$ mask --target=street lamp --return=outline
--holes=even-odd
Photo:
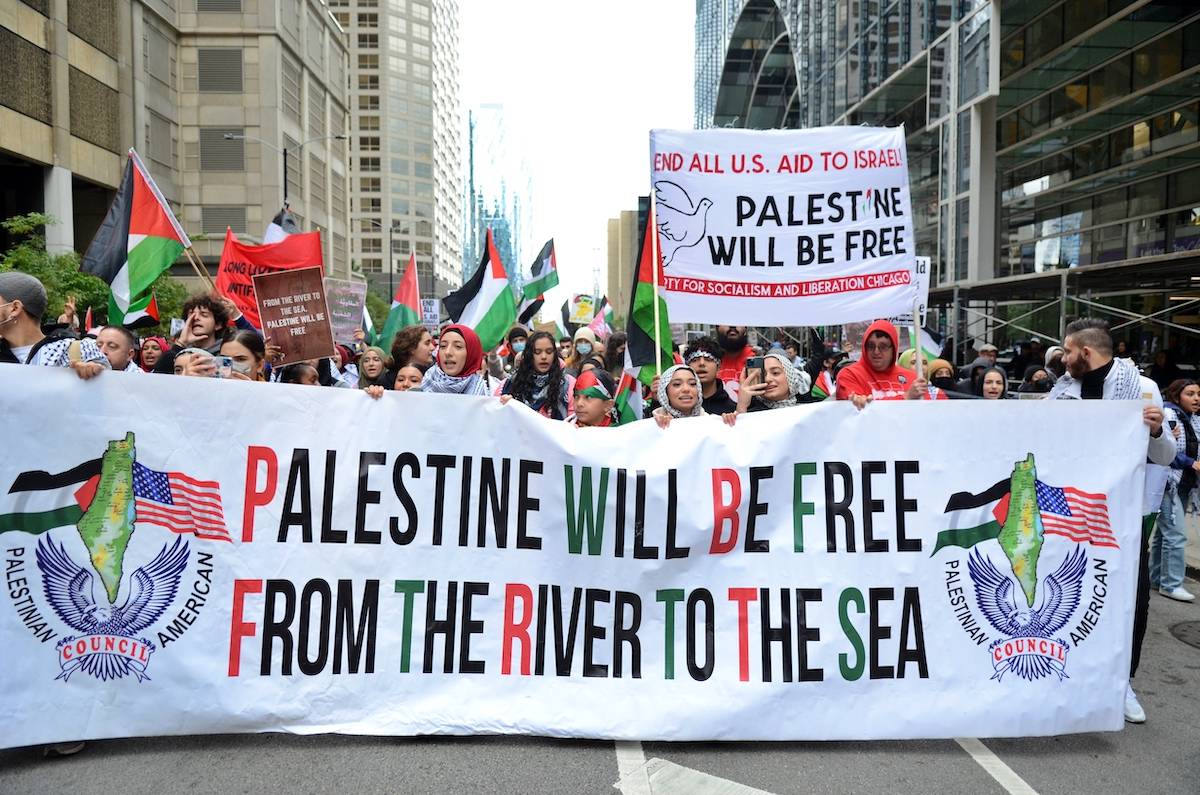
[[[237,133],[224,133],[223,139],[232,140],[255,141],[283,154],[283,204],[286,209],[288,202],[288,165],[289,149],[285,147],[281,148],[261,138]],[[307,144],[327,140],[347,140],[349,135],[343,134],[313,137],[302,142],[295,147],[298,156]]]
[[[395,220],[391,225],[386,227],[388,239],[388,255],[389,295],[389,299],[395,295],[394,284],[394,254],[393,237],[395,229]],[[382,231],[385,227],[380,221],[370,218],[361,218],[376,226]]]

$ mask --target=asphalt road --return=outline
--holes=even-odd
[[[1200,700],[1200,651],[1176,639],[1169,630],[1182,622],[1200,622],[1200,603],[1185,606],[1153,594],[1150,628],[1136,685],[1149,721],[1118,733],[1010,740],[909,742],[625,744],[518,737],[398,738],[266,734],[132,739],[93,742],[75,756],[45,760],[40,747],[0,751],[0,793],[206,793],[306,793],[443,792],[466,793],[611,793],[616,785],[625,795],[736,795],[757,790],[778,793],[1153,793],[1179,794],[1200,792]],[[1200,593],[1200,584],[1189,580],[1188,589]]]

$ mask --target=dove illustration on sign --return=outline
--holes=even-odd
[[[670,265],[677,251],[697,245],[704,238],[706,227],[706,216],[713,203],[709,198],[703,198],[694,204],[686,191],[676,183],[664,180],[654,182],[656,223],[659,233],[664,268]]]

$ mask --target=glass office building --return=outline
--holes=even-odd
[[[701,27],[720,15],[697,15],[697,126],[787,128],[850,124],[906,126],[917,250],[936,262],[931,302],[944,329],[961,341],[985,339],[1001,343],[1034,335],[1056,339],[1071,316],[1090,314],[1109,318],[1118,336],[1144,355],[1168,345],[1194,356],[1200,341],[1200,211],[1200,3],[1190,0],[897,0],[746,0],[727,29],[721,68],[700,73]],[[702,115],[699,97],[713,96]]]

